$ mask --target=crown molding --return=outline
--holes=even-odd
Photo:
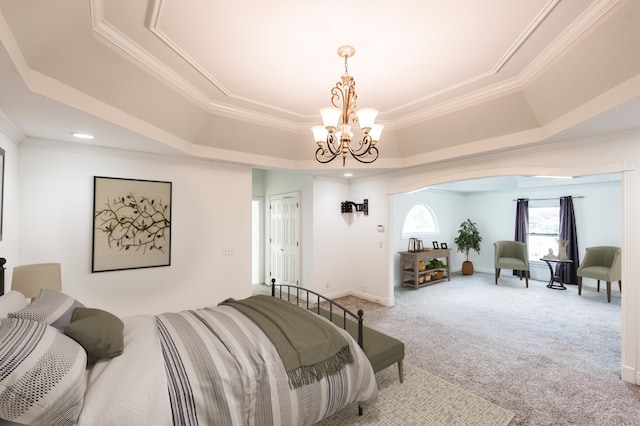
[[[25,133],[5,114],[3,110],[0,109],[0,131],[10,140],[17,145],[21,143],[26,137]]]
[[[294,122],[266,114],[220,102],[215,101],[167,66],[108,22],[104,15],[104,0],[91,0],[91,9],[92,29],[99,40],[109,47],[115,50],[142,67],[146,71],[162,80],[175,90],[208,112],[214,112],[224,116],[289,131],[300,131],[301,127]],[[262,105],[274,109],[276,109],[267,105]],[[282,110],[293,115],[295,114]]]
[[[555,60],[560,57],[567,48],[592,28],[594,24],[610,11],[616,5],[622,0],[602,0],[592,4],[584,13],[575,20],[573,24],[569,27],[551,44],[527,67],[520,74],[519,78],[523,86],[527,84],[537,76]]]
[[[504,96],[518,90],[522,90],[548,67],[551,62],[559,58],[567,48],[584,34],[601,18],[622,0],[602,0],[595,3],[587,10],[551,44],[529,65],[518,76],[435,105],[405,116],[393,122],[392,128],[396,129],[411,126],[444,115]],[[499,71],[556,5],[560,0],[551,0],[494,67],[491,71],[447,88],[415,101],[382,113],[386,114],[397,111],[418,103],[427,101],[489,76]]]
[[[147,25],[149,30],[225,96],[272,111],[291,116],[292,120],[214,100],[163,63],[108,22],[104,15],[104,0],[90,0],[93,30],[100,40],[163,81],[179,93],[191,100],[208,112],[239,120],[297,133],[307,132],[310,124],[306,122],[309,117],[268,104],[235,95],[230,92],[196,61],[160,30],[158,24],[163,8],[164,0],[154,0]],[[409,114],[401,114],[401,118],[385,120],[389,129],[397,129],[406,127],[501,97],[518,90],[523,90],[527,84],[543,72],[551,62],[561,57],[568,47],[578,39],[621,0],[601,0],[594,3],[526,68],[515,77],[469,93],[432,105]],[[416,105],[430,101],[498,73],[512,58],[531,35],[558,4],[561,0],[549,0],[504,54],[490,70],[474,77],[450,86],[421,98],[380,113],[380,117],[389,116]]]

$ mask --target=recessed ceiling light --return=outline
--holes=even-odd
[[[86,133],[78,132],[71,132],[71,135],[77,138],[82,139],[94,139],[94,136],[90,134]]]
[[[351,177],[354,175],[351,173],[344,173],[344,177]]]

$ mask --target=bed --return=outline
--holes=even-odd
[[[62,292],[45,289],[29,304],[19,292],[11,291],[0,297],[0,417],[3,424],[92,425],[268,425],[310,425],[337,412],[352,402],[357,402],[362,409],[377,399],[377,385],[372,367],[358,343],[344,330],[327,320],[289,302],[268,296],[255,296],[245,299],[224,301],[218,305],[180,312],[119,318],[103,310],[88,307]]]

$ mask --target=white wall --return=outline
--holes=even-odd
[[[259,229],[255,230],[252,229],[252,233],[255,232],[258,234],[258,245],[255,249],[255,254],[252,249],[252,262],[253,260],[253,256],[257,256],[258,272],[257,282],[253,282],[252,284],[265,283],[268,281],[265,276],[265,220],[266,206],[264,182],[265,182],[264,175],[266,171],[258,169],[252,169],[252,199],[259,202],[259,209],[258,213],[259,219]]]
[[[251,169],[247,167],[179,158],[90,148],[72,144],[61,144],[50,141],[30,141],[20,145],[20,194],[19,255],[9,259],[12,265],[46,262],[62,263],[63,290],[88,306],[104,308],[120,316],[142,313],[173,311],[215,304],[228,297],[245,297],[251,294]],[[91,273],[93,190],[93,176],[98,176],[167,181],[172,181],[171,266],[110,272]],[[223,248],[232,248],[235,254],[223,257]],[[9,219],[7,227],[17,227],[16,221]]]
[[[19,201],[20,192],[18,186],[18,147],[0,131],[0,147],[5,150],[3,179],[2,216],[3,223],[2,236],[2,241],[0,241],[0,256],[7,259],[5,275],[5,291],[9,290],[12,274],[12,269],[18,256],[19,250],[19,222],[20,218]]]
[[[388,284],[391,280],[391,266],[389,260],[393,251],[391,240],[390,209],[390,203],[389,196],[382,191],[375,180],[368,180],[357,179],[350,182],[350,193],[349,200],[362,203],[365,198],[369,200],[369,216],[358,216],[354,213],[353,225],[349,234],[350,241],[344,243],[349,245],[351,255],[348,273],[352,281],[356,283],[355,289],[358,296],[384,304],[393,304],[393,295],[388,290],[378,284],[383,281]],[[378,231],[378,225],[385,227],[383,232]],[[362,291],[363,285],[366,291]]]
[[[352,263],[352,254],[356,251],[359,244],[354,238],[351,227],[365,215],[359,213],[341,214],[341,203],[348,200],[362,203],[362,199],[358,201],[350,199],[348,180],[315,177],[313,184],[314,195],[313,224],[313,276],[311,288],[319,293],[332,296],[349,289],[361,289],[363,284],[358,276],[360,271],[358,262]]]

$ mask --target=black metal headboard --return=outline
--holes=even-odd
[[[7,269],[3,266],[7,263],[5,258],[0,258],[0,296],[5,294],[5,289],[4,284],[5,282],[5,269]]]
[[[322,301],[329,303],[329,320],[333,322],[334,308],[337,308],[339,312],[342,312],[342,328],[347,330],[347,317],[350,316],[357,324],[357,333],[356,340],[360,347],[363,348],[363,319],[364,311],[360,308],[356,314],[331,299],[313,291],[295,285],[277,284],[275,279],[271,279],[271,293],[272,297],[277,297],[291,302],[295,302],[296,305],[300,306],[301,296],[303,292],[306,300],[306,309],[320,315]],[[315,307],[311,307],[312,297],[316,299]],[[276,286],[279,287],[279,294],[276,294]]]

